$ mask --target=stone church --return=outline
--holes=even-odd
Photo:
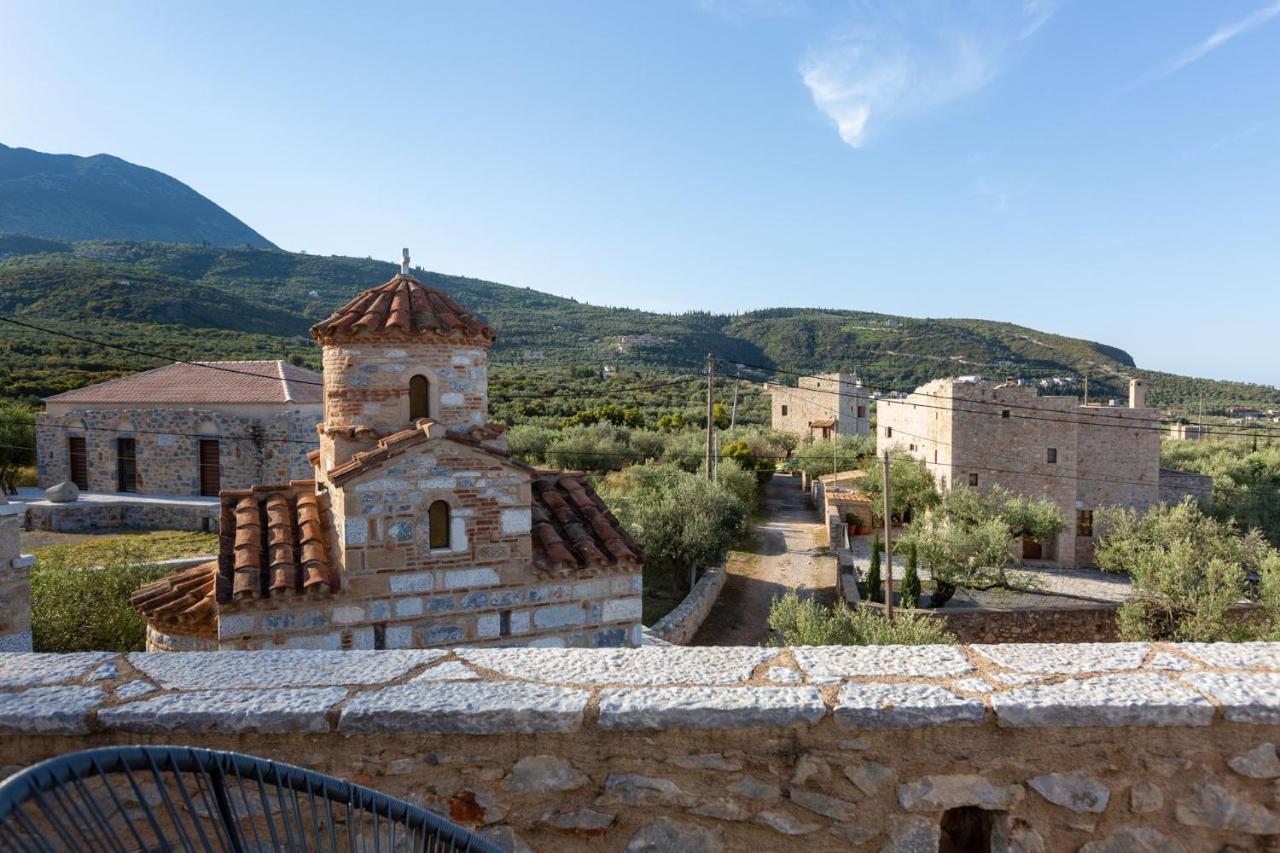
[[[442,645],[635,646],[641,641],[642,552],[581,474],[533,469],[508,455],[503,426],[488,422],[487,357],[497,334],[470,310],[409,274],[407,255],[399,273],[386,283],[364,292],[311,330],[323,350],[323,423],[317,426],[320,447],[309,454],[314,478],[221,492],[219,559],[149,584],[134,592],[132,603],[147,621],[149,650],[211,650],[285,648],[351,649],[414,648]]]

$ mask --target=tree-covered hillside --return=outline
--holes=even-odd
[[[273,245],[250,227],[190,187],[161,172],[103,154],[88,157],[46,153],[0,144],[0,230],[58,239],[130,239],[266,247]]]
[[[1129,376],[1147,376],[1151,404],[1197,406],[1202,395],[1208,414],[1234,404],[1280,407],[1280,389],[1264,386],[1189,378],[1140,370],[1122,349],[1003,323],[980,320],[917,319],[857,311],[779,308],[728,316],[698,312],[667,314],[595,306],[529,289],[417,270],[420,279],[445,290],[486,318],[500,333],[493,355],[497,375],[566,375],[566,368],[608,365],[644,376],[699,371],[709,350],[724,359],[792,371],[855,370],[872,387],[908,390],[932,378],[962,374],[1068,380],[1060,389],[1079,390],[1069,380],[1088,375],[1092,397],[1124,397]],[[386,281],[396,270],[394,263],[347,257],[325,257],[263,249],[134,242],[64,242],[0,234],[0,316],[139,349],[158,351],[184,358],[289,358],[318,368],[318,353],[308,337],[308,328],[364,288]],[[53,393],[158,364],[153,359],[5,325],[0,330],[0,395],[30,402]],[[744,378],[767,379],[769,370],[743,369]]]

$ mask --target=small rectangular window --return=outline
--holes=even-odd
[[[500,611],[500,636],[505,637],[510,636],[511,632],[511,610]]]
[[[71,481],[84,492],[88,490],[86,442],[84,436],[73,436],[68,438],[68,450],[70,474]]]
[[[970,473],[968,476],[969,487],[978,487],[978,473]]]
[[[859,405],[856,411],[856,417],[860,419],[865,418],[865,406]]]
[[[1047,464],[1056,464],[1057,460],[1057,453],[1056,448],[1047,448]]]
[[[373,626],[374,636],[374,650],[386,650],[386,627],[385,623],[378,623]]]
[[[934,463],[938,463],[938,451],[935,449],[933,453],[933,459]]]
[[[122,492],[133,493],[137,492],[136,451],[135,438],[117,438],[117,491]]]
[[[785,403],[781,407],[781,415],[785,417],[788,415],[788,407]]]
[[[1077,535],[1084,537],[1093,537],[1093,510],[1077,510]]]
[[[892,437],[893,433],[892,427],[885,427],[885,434],[886,438]]]
[[[1004,409],[1001,413],[1001,417],[1004,419],[1010,418],[1010,410]]]

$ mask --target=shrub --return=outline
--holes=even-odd
[[[30,410],[19,404],[0,400],[0,493],[11,494],[16,492],[22,472],[34,464],[35,444],[34,417]]]
[[[769,619],[770,627],[779,634],[783,644],[794,646],[826,645],[904,645],[954,644],[958,639],[943,628],[938,620],[923,613],[899,611],[892,622],[879,614],[868,609],[851,610],[839,604],[833,611],[810,598],[802,599],[793,591],[772,601]]]
[[[97,568],[75,567],[62,555],[56,553],[40,559],[31,576],[33,647],[38,652],[111,651],[118,652],[141,651],[145,646],[145,623],[129,602],[129,596],[140,586],[169,574],[173,569],[154,565],[131,565],[118,559]]]
[[[867,596],[869,600],[876,602],[883,602],[883,588],[881,574],[881,543],[877,534],[873,540],[872,551],[867,579]]]
[[[913,541],[908,544],[908,561],[902,584],[901,602],[903,607],[914,609],[918,607],[922,590],[917,567],[918,560],[917,547]]]

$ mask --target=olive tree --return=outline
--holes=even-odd
[[[939,499],[932,475],[922,461],[905,453],[890,453],[890,511],[901,520],[909,515],[915,515],[937,504]],[[877,514],[882,514],[883,498],[883,464],[881,458],[872,456],[864,464],[866,474],[859,487],[873,499],[873,508]]]
[[[34,464],[35,450],[35,440],[34,419],[32,413],[22,405],[10,402],[0,402],[0,490],[5,494],[16,494],[19,474],[23,468]]]
[[[1132,596],[1120,609],[1120,628],[1125,640],[1236,641],[1277,636],[1280,619],[1280,554],[1255,530],[1243,535],[1232,521],[1223,522],[1205,515],[1190,496],[1176,506],[1159,505],[1144,512],[1108,506],[1098,511],[1101,533],[1095,551],[1096,562],[1104,571],[1127,572],[1132,580]],[[1229,619],[1228,608],[1249,600],[1262,606],[1252,619]]]

